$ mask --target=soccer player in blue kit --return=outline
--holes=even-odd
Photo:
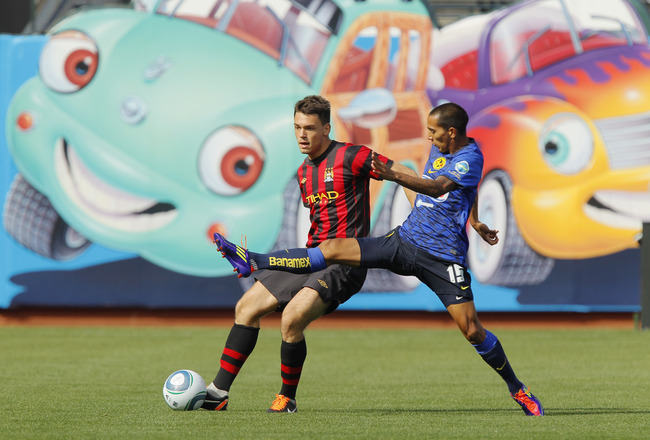
[[[249,276],[253,270],[268,269],[299,273],[310,273],[323,269],[329,264],[342,264],[365,268],[385,268],[402,275],[414,275],[436,293],[466,338],[475,348],[478,353],[505,381],[512,397],[528,416],[544,416],[542,404],[516,376],[497,337],[483,327],[478,318],[473,299],[470,275],[466,268],[468,241],[466,227],[467,220],[485,240],[497,243],[497,233],[478,221],[476,208],[477,188],[482,175],[483,156],[475,140],[467,137],[466,130],[468,116],[463,108],[453,103],[445,103],[433,109],[427,119],[428,138],[433,146],[421,178],[403,164],[373,160],[372,166],[379,177],[402,185],[414,207],[403,224],[381,237],[351,238],[336,238],[323,241],[318,247],[282,250],[266,254],[255,253],[232,244],[216,233],[215,241],[222,254],[242,276]]]

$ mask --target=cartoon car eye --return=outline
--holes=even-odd
[[[594,148],[594,141],[591,129],[582,118],[572,114],[565,113],[556,115],[547,122],[539,139],[539,145],[542,155],[549,166],[559,173],[569,175],[578,173],[584,170],[592,159]]]
[[[202,146],[199,156],[199,173],[204,184],[212,191],[219,195],[230,196],[239,194],[251,187],[258,179],[262,171],[265,160],[265,154],[260,141],[255,135],[245,128],[236,126],[229,126],[217,130],[208,137]]]
[[[54,91],[62,93],[70,93],[78,91],[87,85],[91,81],[97,70],[98,64],[98,49],[93,40],[83,33],[78,31],[65,31],[55,35],[47,42],[42,51],[39,63],[39,73],[45,84]]]

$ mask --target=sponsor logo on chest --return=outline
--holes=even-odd
[[[332,201],[336,200],[340,195],[338,191],[334,190],[324,191],[306,195],[306,200],[310,205],[319,204],[325,205]],[[326,183],[334,182],[334,171],[333,167],[326,167],[323,176],[323,182]]]

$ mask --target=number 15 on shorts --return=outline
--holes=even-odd
[[[464,271],[463,267],[457,264],[453,264],[447,267],[447,273],[448,271],[450,281],[455,284],[459,284],[465,281]]]

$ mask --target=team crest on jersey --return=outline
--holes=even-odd
[[[436,170],[438,170],[444,167],[446,163],[446,159],[444,157],[440,157],[436,159],[433,164],[433,168]]]
[[[469,165],[467,161],[459,161],[455,166],[455,170],[462,175],[462,174],[466,174],[469,170]]]
[[[334,181],[334,177],[333,168],[331,167],[325,169],[324,180],[325,183]]]

